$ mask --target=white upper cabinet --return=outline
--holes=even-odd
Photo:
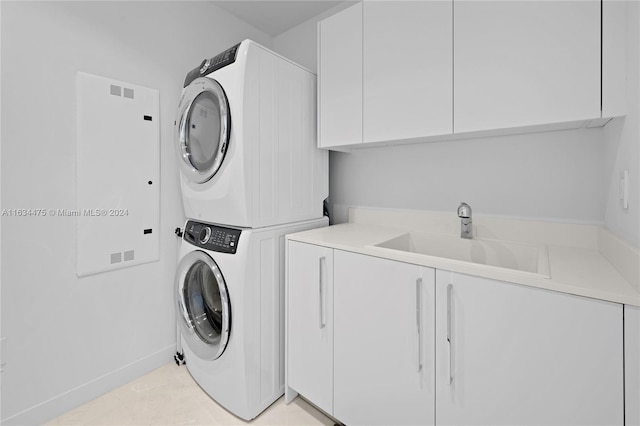
[[[318,23],[318,93],[319,131],[318,140],[319,147],[330,147],[362,143],[362,3],[358,3]]]
[[[545,0],[445,0],[387,1],[363,1],[319,22],[319,147],[357,146],[366,143],[431,140],[460,133],[496,131],[508,133],[606,124],[607,118],[625,115],[626,68],[625,63],[626,11],[628,2],[607,0],[602,2],[590,0],[555,1]]]
[[[600,118],[601,104],[600,30],[601,26],[600,1],[463,1],[455,0],[454,6],[454,133],[499,129]]]
[[[443,1],[375,1],[359,3],[319,22],[319,147],[334,147],[447,134],[452,133],[452,0]]]
[[[452,133],[452,0],[444,1],[366,1],[363,5],[363,138],[365,143],[414,138]]]
[[[614,0],[604,0],[602,4],[602,117],[609,117],[622,116],[626,114],[626,36],[627,28],[626,24],[627,8],[630,2]]]

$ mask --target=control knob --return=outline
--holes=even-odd
[[[208,242],[211,236],[211,232],[212,232],[210,227],[205,227],[203,228],[202,228],[199,234],[199,239],[200,243],[205,244]]]
[[[205,59],[201,64],[200,69],[200,71],[199,69],[201,75],[205,73],[209,68],[211,65],[211,59]]]

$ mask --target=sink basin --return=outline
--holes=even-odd
[[[494,267],[536,274],[550,279],[547,248],[543,245],[539,245],[498,240],[480,239],[465,239],[449,235],[421,233],[407,233],[397,237],[380,243],[371,247],[405,252],[434,257],[474,263]]]

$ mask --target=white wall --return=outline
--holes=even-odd
[[[625,118],[619,118],[605,127],[605,173],[607,194],[606,198],[605,221],[607,228],[617,235],[634,245],[640,248],[640,2],[633,1],[627,3],[627,33],[626,46],[627,68],[627,114]],[[622,203],[619,199],[619,181],[624,170],[629,170],[630,186],[630,201],[628,209],[622,209]]]
[[[2,377],[2,424],[39,424],[171,360],[175,349],[173,277],[177,260],[177,240],[172,230],[184,223],[173,143],[174,115],[185,74],[205,57],[210,57],[247,37],[269,46],[271,38],[207,2],[2,2],[1,18],[2,152],[1,162],[2,209],[34,208],[75,209],[75,168],[74,109],[76,72],[82,71],[160,90],[161,198],[160,261],[78,279],[76,275],[76,223],[72,217],[2,217],[2,336],[6,338],[6,364]]]
[[[352,205],[451,212],[454,216],[460,202],[464,201],[471,205],[475,214],[486,214],[559,221],[590,223],[600,223],[602,218],[603,192],[602,140],[600,130],[583,130],[487,138],[461,141],[451,141],[360,150],[352,153],[332,153],[330,157],[330,195],[335,220],[346,221],[347,207]]]
[[[335,223],[345,221],[348,205],[445,211],[454,214],[459,201],[468,201],[478,214],[504,215],[558,221],[604,224],[615,233],[632,244],[639,246],[640,207],[638,175],[640,175],[638,125],[638,2],[630,2],[629,24],[632,29],[631,41],[628,45],[630,107],[621,131],[623,119],[618,119],[603,129],[575,130],[392,147],[363,149],[347,154],[334,152],[330,153],[330,202]],[[329,13],[306,22],[273,39],[274,50],[313,69],[317,70],[317,21],[339,9],[335,8]],[[620,211],[617,199],[617,181],[613,179],[626,166],[633,180],[632,191],[636,200],[628,211]]]

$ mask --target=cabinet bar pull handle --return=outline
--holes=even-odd
[[[324,317],[323,310],[323,277],[324,279],[323,271],[323,267],[325,263],[325,256],[319,258],[319,275],[318,273],[319,278],[318,282],[319,286],[319,328],[322,329],[325,327]]]
[[[419,373],[422,368],[421,345],[421,314],[420,293],[420,289],[422,282],[422,278],[418,278],[416,281],[416,319],[417,341],[417,372]]]
[[[448,365],[449,385],[453,384],[453,380],[452,355],[453,357],[452,350],[452,295],[453,285],[448,283],[447,290],[447,334],[448,356]]]

